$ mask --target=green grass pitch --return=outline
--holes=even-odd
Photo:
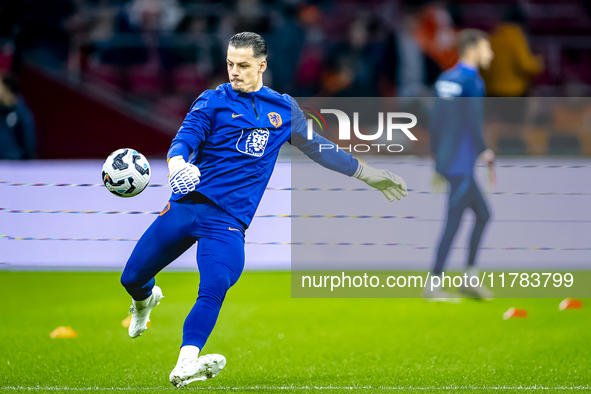
[[[559,299],[497,299],[489,303],[465,300],[459,305],[426,303],[419,299],[291,299],[290,294],[290,272],[267,273],[246,272],[228,294],[216,327],[203,352],[226,355],[227,367],[213,380],[189,385],[188,390],[208,388],[216,390],[282,392],[350,392],[369,389],[400,392],[521,392],[543,387],[556,391],[587,391],[591,385],[591,314],[588,309],[558,312]],[[158,274],[157,281],[166,298],[152,312],[152,327],[140,338],[132,340],[121,325],[130,304],[130,298],[120,285],[118,273],[76,272],[0,272],[0,392],[15,392],[120,390],[150,392],[177,390],[168,382],[168,375],[176,363],[184,319],[192,306],[197,293],[199,274],[175,272]],[[77,339],[50,339],[49,332],[61,325],[73,327],[79,335]],[[529,311],[529,318],[503,321],[502,314],[510,307],[520,307]]]

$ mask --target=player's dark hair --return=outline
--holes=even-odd
[[[229,45],[235,48],[253,48],[253,54],[255,58],[267,56],[267,45],[265,41],[259,34],[251,32],[243,32],[235,34],[230,40]]]
[[[477,45],[482,40],[489,40],[488,34],[480,30],[476,29],[465,29],[460,31],[457,37],[458,48],[460,56],[464,55],[467,49]]]

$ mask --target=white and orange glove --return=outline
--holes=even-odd
[[[169,177],[169,184],[174,194],[187,194],[195,190],[200,181],[199,177],[201,176],[199,169],[194,165],[186,162],[181,155],[168,159]]]
[[[480,155],[480,159],[488,166],[488,178],[489,182],[488,187],[488,192],[492,192],[496,184],[496,173],[494,168],[495,154],[491,149],[487,149]]]
[[[443,193],[447,191],[448,187],[448,182],[446,178],[436,171],[434,171],[431,182],[431,186],[432,190],[436,193]]]
[[[353,177],[360,179],[370,186],[379,190],[385,195],[387,199],[391,202],[395,199],[399,200],[403,197],[407,197],[407,187],[405,182],[401,177],[386,170],[373,168],[366,163],[358,159],[359,165]]]

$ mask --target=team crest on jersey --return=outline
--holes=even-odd
[[[268,114],[269,119],[272,124],[277,128],[281,126],[282,125],[282,121],[281,117],[278,113],[274,112]]]
[[[170,210],[170,203],[169,201],[163,210],[159,215],[160,216],[162,216]]]
[[[242,133],[236,145],[238,151],[253,156],[257,157],[261,157],[264,153],[269,137],[269,130],[265,128],[266,129],[258,129],[242,130]]]

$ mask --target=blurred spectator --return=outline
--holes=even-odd
[[[91,43],[102,43],[106,42],[112,38],[116,30],[115,23],[116,25],[117,7],[109,0],[98,0],[95,4],[90,3],[83,9],[86,15],[88,21],[86,26],[87,32],[87,40]]]
[[[273,25],[272,30],[274,33],[264,37],[270,49],[268,60],[268,65],[273,77],[273,89],[279,92],[293,92],[294,88],[294,75],[302,47],[305,37],[305,32],[298,23],[297,18],[297,7],[290,5],[285,5],[281,12],[273,12],[271,19]],[[280,48],[289,48],[285,51],[281,51]],[[265,80],[267,86],[269,82]]]
[[[167,52],[161,53],[162,61],[166,68],[170,68],[181,64],[201,62],[210,73],[213,67],[212,60],[212,48],[213,42],[207,34],[207,21],[205,18],[186,15],[183,19],[175,31],[177,35],[174,39],[171,38],[169,45],[163,46],[161,50]]]
[[[323,66],[326,54],[325,47],[326,39],[322,27],[322,11],[316,6],[305,6],[300,9],[299,16],[299,23],[305,31],[305,35],[294,77],[294,96],[302,97],[316,95],[319,91],[322,83],[323,71]]]
[[[225,61],[225,56],[222,56],[219,44],[215,38],[208,34],[208,20],[203,17],[197,17],[190,15],[186,15],[176,29],[175,36],[165,36],[161,38],[159,52],[161,64],[164,68],[164,78],[173,78],[169,82],[177,93],[193,95],[207,88],[212,75],[215,69],[224,69],[224,64],[220,64],[220,59]]]
[[[331,64],[324,67],[323,70],[321,88],[317,96],[324,97],[346,97],[351,93],[350,88],[354,80],[354,72],[352,69],[350,64],[345,62],[332,62]]]
[[[112,64],[116,66],[128,66],[138,64],[142,64],[146,62],[148,58],[148,51],[137,27],[131,23],[129,16],[122,7],[121,8],[115,17],[115,33],[111,39],[101,45],[99,55],[103,63],[108,64]],[[149,21],[151,19],[145,18]]]
[[[564,98],[557,99],[554,104],[552,114],[552,125],[551,130],[557,134],[566,134],[579,135],[591,133],[591,100],[587,97],[588,91],[586,86],[575,82],[569,82],[564,87]]]
[[[9,41],[10,42],[0,43],[0,73],[10,72],[12,68],[13,61],[14,47],[13,43]]]
[[[383,63],[383,59],[385,54],[383,40],[379,41],[381,27],[376,19],[361,16],[354,20],[349,29],[347,41],[336,45],[331,48],[327,57],[326,72],[324,78],[328,78],[332,83],[323,82],[323,95],[327,93],[327,88],[332,90],[332,95],[355,97],[369,97],[378,95],[378,70]],[[333,83],[337,83],[338,88],[329,86]],[[344,82],[350,79],[347,83],[342,84],[338,81]]]
[[[488,70],[483,70],[482,75],[484,79],[488,96],[507,97],[519,97],[526,96],[532,77],[543,71],[543,63],[540,57],[531,54],[522,26],[524,15],[519,9],[512,9],[507,15],[503,23],[498,26],[490,37],[491,46],[495,54],[494,58]]]
[[[269,68],[264,84],[295,96],[379,96],[423,97],[432,95],[432,85],[442,71],[453,65],[457,58],[455,29],[468,24],[488,29],[499,19],[495,12],[506,5],[493,5],[483,14],[483,1],[465,2],[445,2],[441,0],[340,2],[321,0],[236,0],[223,2],[184,0],[7,0],[0,3],[0,49],[0,70],[18,63],[21,53],[41,67],[68,72],[68,80],[74,82],[91,81],[120,89],[127,102],[144,107],[158,106],[163,99],[185,103],[202,90],[226,81],[225,51],[229,38],[238,31],[255,31],[263,35],[269,44]],[[513,10],[491,37],[496,56],[488,72],[483,72],[489,95],[506,96],[525,96],[531,77],[541,70],[541,61],[530,54],[522,29],[523,15]],[[562,77],[536,83],[556,94],[569,75],[588,84],[589,73],[581,43],[564,39],[569,32],[561,39],[553,40],[546,50],[553,75]],[[504,122],[521,123],[524,105],[503,100],[509,104],[501,112]],[[578,55],[582,60],[572,59],[562,68],[562,53]],[[532,6],[532,24],[540,12]],[[399,9],[401,17],[392,18]],[[540,36],[539,43],[548,41]]]
[[[419,16],[418,25],[414,33],[414,35],[423,51],[436,61],[442,70],[446,70],[454,65],[458,59],[458,55],[456,41],[456,34],[450,13],[442,2],[430,2],[421,9]]]
[[[182,19],[185,11],[181,8],[176,0],[133,0],[130,5],[127,12],[131,23],[142,30],[169,32],[174,30]]]
[[[259,34],[265,35],[269,31],[270,25],[270,19],[266,12],[266,10],[259,0],[238,0],[235,5],[237,14],[237,18],[235,27],[237,31],[249,31],[256,32]]]
[[[18,93],[16,81],[12,76],[4,76],[0,82],[0,159],[31,159],[36,157],[35,146],[35,134],[33,118],[22,98]]]
[[[421,49],[415,36],[419,22],[418,12],[408,10],[403,13],[402,20],[397,29],[386,39],[386,55],[384,61],[385,68],[384,73],[389,84],[395,84],[396,88],[395,94],[400,97],[418,97],[431,96],[430,89],[442,71],[439,65],[427,54]],[[384,91],[386,95],[391,95]]]
[[[71,0],[22,0],[22,14],[18,23],[17,36],[17,48],[19,55],[49,69],[58,70],[64,69],[67,63],[70,46],[71,22],[77,11],[75,2]]]
[[[161,92],[170,92],[172,83],[167,72],[176,60],[167,49],[172,46],[171,41],[172,34],[184,17],[184,9],[179,6],[177,0],[134,0],[122,7],[114,18],[115,22],[116,34],[109,40],[100,45],[99,57],[102,63],[114,66],[116,85],[125,90],[130,90],[136,93],[156,95]]]

